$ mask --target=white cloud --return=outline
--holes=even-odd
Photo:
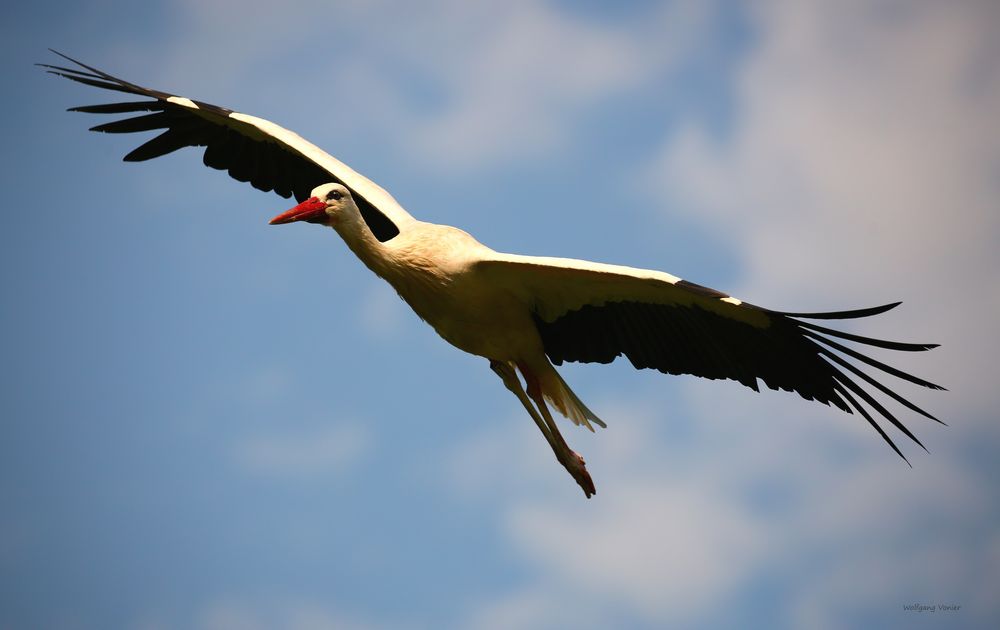
[[[255,473],[285,477],[312,477],[330,474],[342,474],[360,461],[370,449],[372,438],[369,430],[364,425],[342,423],[323,428],[319,430],[294,433],[289,431],[265,435],[256,435],[244,439],[235,446],[234,455],[236,462],[242,467]]]
[[[664,476],[661,480],[631,479],[625,487],[618,483],[597,508],[585,504],[574,510],[555,510],[543,505],[523,507],[513,513],[511,525],[514,543],[534,561],[555,571],[550,578],[590,597],[601,597],[613,604],[623,605],[650,619],[684,619],[723,599],[731,586],[743,579],[760,544],[759,523],[714,492],[701,492],[698,485]]]
[[[588,628],[609,627],[595,617],[585,601],[573,606],[560,606],[563,597],[554,597],[549,589],[532,588],[516,593],[503,595],[475,609],[471,617],[462,626],[474,630],[506,630],[513,628],[528,630],[547,628],[571,627],[583,630]]]
[[[463,496],[473,496],[471,485],[477,484],[480,497],[489,489],[489,500],[503,502],[506,537],[519,556],[536,570],[536,581],[510,593],[502,593],[472,612],[469,623],[473,627],[549,627],[568,623],[580,627],[601,627],[614,618],[614,610],[625,609],[643,619],[679,622],[690,619],[739,584],[765,546],[759,516],[744,512],[716,484],[717,475],[692,473],[676,464],[681,449],[659,442],[653,429],[654,411],[637,405],[616,404],[606,416],[621,420],[594,436],[567,426],[563,432],[572,446],[583,453],[599,487],[597,496],[586,502],[548,450],[542,437],[533,430],[506,431],[499,425],[459,448],[452,470],[462,481]],[[578,619],[565,611],[575,609]]]
[[[900,338],[944,342],[942,350],[903,359],[903,365],[953,387],[955,395],[934,394],[932,403],[968,443],[994,428],[996,336],[990,333],[1000,315],[1000,288],[996,279],[1000,156],[1000,80],[997,75],[996,4],[786,2],[752,4],[760,38],[736,84],[738,119],[731,137],[721,143],[693,124],[669,142],[650,171],[657,190],[728,238],[746,268],[741,297],[781,308],[839,308],[904,298],[910,304],[867,325]],[[481,603],[468,617],[473,627],[595,626],[622,610],[652,623],[697,622],[718,602],[760,576],[790,583],[785,613],[790,626],[841,626],[843,611],[901,607],[912,592],[968,598],[972,623],[998,615],[987,588],[1000,574],[998,542],[976,528],[996,514],[992,486],[965,467],[956,448],[940,448],[926,438],[934,456],[919,454],[914,471],[897,462],[861,420],[781,394],[754,395],[731,384],[697,382],[685,387],[684,400],[704,420],[680,445],[652,428],[665,414],[617,405],[595,406],[612,426],[593,437],[576,431],[569,440],[588,458],[600,494],[585,502],[524,416],[516,429],[498,425],[460,448],[449,469],[463,498],[479,494],[496,504],[506,543],[534,571],[523,584]],[[175,86],[204,59],[221,64],[233,85],[247,76],[247,68],[283,53],[280,43],[295,29],[310,54],[309,73],[274,78],[272,98],[295,107],[302,95],[325,100],[337,132],[363,134],[377,126],[399,152],[429,168],[482,168],[512,158],[528,159],[570,146],[582,112],[664,71],[700,35],[697,3],[677,3],[643,29],[617,32],[614,27],[577,20],[538,2],[489,7],[443,0],[416,13],[395,16],[389,4],[351,5],[333,19],[303,20],[318,4],[240,4],[249,19],[231,22],[229,11],[191,11],[185,45],[174,61]],[[260,436],[239,446],[236,459],[249,470],[282,475],[316,474],[354,465],[367,451],[368,433],[350,425],[320,435]],[[267,627],[256,612],[221,605],[205,618],[218,626]],[[663,49],[652,45],[669,10],[689,25],[669,29],[692,38]],[[425,85],[429,103],[407,102],[398,75]],[[778,494],[782,508],[762,508],[752,497],[755,491]],[[220,33],[239,28],[236,47],[219,55]],[[923,424],[919,434],[941,436],[942,430]]]
[[[338,3],[337,7],[313,0],[296,0],[286,3],[220,1],[205,3],[180,0],[177,30],[183,34],[167,61],[162,80],[178,89],[215,91],[246,91],[244,102],[272,102],[288,115],[321,102],[329,116],[322,124],[338,134],[375,138],[419,167],[449,171],[482,169],[506,161],[536,158],[570,148],[582,115],[654,76],[667,75],[700,45],[695,35],[715,10],[712,3],[686,1],[667,3],[625,26],[602,23],[536,0],[488,3],[435,0],[412,6],[391,1]],[[268,75],[267,68],[281,58],[303,59],[300,72]],[[663,25],[669,25],[671,37],[662,37]],[[191,68],[202,69],[201,77],[192,76]]]
[[[438,64],[425,70],[432,72],[447,92],[446,105],[421,120],[415,120],[415,146],[424,158],[429,157],[448,169],[478,167],[498,160],[531,158],[558,148],[564,150],[578,127],[574,124],[588,108],[608,100],[655,72],[662,72],[675,62],[682,51],[661,46],[654,51],[644,51],[634,34],[573,17],[541,2],[515,2],[474,9],[467,3],[457,3],[446,9],[463,28],[466,38],[460,44],[461,55],[454,55],[451,47],[447,59],[433,55]],[[697,3],[674,3],[670,12],[675,21],[698,19]]]
[[[556,465],[513,474],[546,474],[539,487],[497,495],[509,545],[535,570],[535,582],[498,595],[470,615],[476,627],[491,627],[490,614],[526,628],[557,624],[559,611],[581,606],[594,619],[614,618],[622,609],[648,623],[702,625],[719,614],[717,603],[768,579],[781,585],[784,605],[775,618],[792,627],[841,627],[857,619],[883,619],[902,627],[914,622],[901,608],[915,598],[966,605],[958,624],[985,625],[1000,614],[994,598],[984,594],[1000,570],[994,523],[998,512],[993,484],[967,463],[965,446],[997,433],[992,363],[998,351],[993,322],[1000,318],[1000,286],[995,275],[998,261],[1000,169],[1000,78],[997,74],[996,4],[772,2],[752,5],[760,37],[738,80],[739,119],[725,143],[693,125],[673,137],[650,172],[651,187],[727,236],[746,267],[742,296],[758,303],[802,310],[861,306],[904,297],[910,307],[866,324],[874,334],[946,344],[932,353],[901,357],[896,363],[954,387],[956,395],[916,391],[914,398],[953,422],[948,430],[906,415],[933,455],[911,449],[913,470],[900,463],[862,420],[780,393],[757,394],[715,382],[686,381],[682,405],[702,420],[680,444],[668,439],[648,418],[665,414],[594,406],[612,425],[579,449],[587,459],[600,493],[589,503],[568,490],[573,484]],[[516,451],[522,443],[490,432],[476,439],[477,455],[464,466]]]
[[[739,80],[741,119],[730,141],[719,143],[697,126],[689,126],[664,151],[649,178],[683,208],[710,222],[744,257],[746,283],[738,292],[751,301],[781,308],[821,310],[905,299],[904,308],[866,326],[893,326],[892,336],[940,342],[945,346],[930,356],[900,357],[905,365],[962,388],[962,399],[975,401],[983,411],[995,397],[987,375],[997,348],[995,337],[982,335],[1000,315],[1000,286],[994,273],[1000,224],[995,201],[1000,193],[1000,128],[991,123],[1000,106],[1000,83],[995,62],[997,45],[990,26],[997,16],[996,5],[912,3],[791,3],[760,4],[761,43]]]
[[[199,614],[194,627],[204,630],[266,630],[273,629],[302,630],[369,630],[379,627],[367,621],[357,619],[331,607],[327,604],[304,600],[284,601],[279,600],[247,601],[236,599],[223,599],[209,604]]]
[[[585,501],[534,430],[496,425],[458,448],[448,472],[462,480],[460,497],[495,504],[507,544],[531,571],[528,581],[483,602],[469,613],[470,628],[520,627],[539,628],[570,623],[579,627],[603,627],[620,618],[622,612],[645,623],[700,625],[758,580],[785,580],[787,607],[775,613],[793,627],[806,623],[836,628],[856,613],[863,617],[888,609],[898,612],[915,594],[967,604],[975,620],[995,614],[994,605],[983,598],[981,580],[1000,571],[1000,557],[981,547],[984,526],[992,517],[990,482],[965,470],[961,460],[941,455],[920,457],[912,470],[899,461],[858,418],[776,394],[760,396],[731,384],[696,381],[695,392],[669,402],[701,419],[681,440],[668,427],[687,418],[666,419],[667,400],[653,408],[617,403],[595,405],[613,423],[594,437],[566,426],[567,441],[584,455],[599,489],[595,499]],[[844,436],[842,426],[854,427]]]

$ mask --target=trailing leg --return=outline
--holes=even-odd
[[[584,459],[569,448],[558,429],[546,406],[537,381],[523,366],[519,366],[528,386],[528,392],[526,393],[512,365],[508,363],[491,360],[490,367],[502,380],[507,389],[515,394],[545,437],[559,461],[574,478],[589,498],[597,492],[592,480],[586,469]]]

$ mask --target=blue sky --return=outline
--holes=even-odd
[[[122,3],[108,0],[83,6],[42,1],[4,8],[0,44],[7,86],[0,171],[8,201],[0,264],[3,283],[0,472],[0,628],[205,629],[675,627],[995,627],[1000,618],[1000,524],[995,322],[999,320],[1000,160],[999,13],[994,2],[637,2],[612,10],[600,3],[530,2],[327,3],[316,0]],[[584,258],[661,269],[775,309],[830,310],[904,300],[903,307],[854,329],[876,336],[944,344],[932,353],[894,358],[899,366],[950,387],[947,393],[905,390],[951,426],[906,417],[931,454],[905,444],[914,468],[907,468],[860,419],[786,395],[632,370],[627,364],[560,368],[574,389],[610,426],[593,435],[565,424],[564,435],[586,458],[599,492],[588,502],[554,460],[531,422],[481,359],[463,355],[437,338],[328,231],[312,226],[269,227],[266,220],[291,205],[203,167],[193,149],[139,165],[119,161],[137,139],[87,133],[97,119],[62,110],[114,98],[46,75],[30,64],[53,61],[48,46],[130,80],[267,118],[295,130],[386,187],[414,216],[464,228],[497,250]],[[909,613],[913,603],[960,605],[958,612]]]

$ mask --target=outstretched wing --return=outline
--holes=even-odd
[[[90,130],[108,133],[125,133],[164,130],[161,134],[144,143],[124,157],[124,161],[146,161],[189,146],[205,147],[203,161],[206,166],[225,171],[239,181],[248,182],[261,191],[273,191],[286,198],[293,195],[300,202],[308,197],[312,189],[324,183],[339,182],[349,189],[365,220],[379,240],[386,241],[398,234],[400,227],[414,220],[384,189],[296,134],[269,121],[216,106],[133,84],[86,65],[56,51],[52,51],[76,65],[77,69],[39,63],[51,73],[83,84],[153,99],[77,107],[68,110],[98,114],[143,114],[95,126]]]
[[[845,359],[840,353],[896,377],[932,389],[944,388],[877,361],[830,338],[834,337],[866,345],[901,351],[924,351],[937,344],[913,344],[879,340],[830,329],[801,319],[848,319],[876,315],[895,307],[898,303],[868,309],[826,313],[787,313],[764,309],[662,272],[569,259],[496,254],[492,259],[476,263],[476,268],[487,280],[516,294],[532,309],[546,353],[556,366],[565,361],[607,363],[624,354],[636,368],[653,368],[668,374],[688,374],[713,379],[733,379],[759,392],[758,379],[771,389],[794,391],[806,399],[831,404],[851,414],[856,409],[905,461],[903,454],[875,420],[865,404],[923,448],[919,440],[857,381],[855,377],[919,414],[938,420]]]

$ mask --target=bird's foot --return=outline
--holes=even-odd
[[[558,459],[582,489],[588,499],[596,493],[596,489],[593,481],[588,471],[586,470],[585,461],[579,454],[574,451],[567,449],[566,454]]]

